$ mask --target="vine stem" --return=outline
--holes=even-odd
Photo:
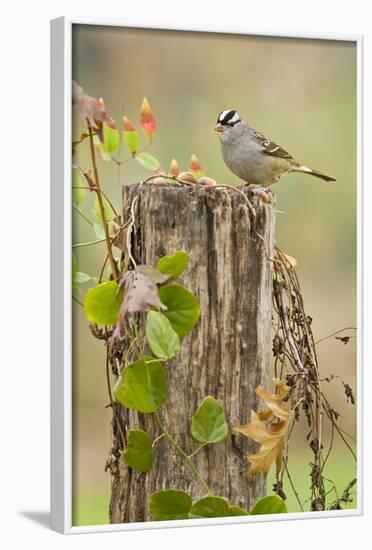
[[[93,227],[94,224],[93,223],[83,212],[78,206],[73,203],[72,205],[75,211],[88,223]]]
[[[106,340],[106,381],[109,398],[111,408],[113,403],[113,398],[111,386],[110,375],[110,358],[108,342]],[[105,327],[105,335],[107,336],[108,330],[107,332],[107,327]]]
[[[289,480],[292,490],[299,505],[302,512],[304,512],[304,509],[298,494],[296,490],[292,479],[288,468],[287,460],[284,460],[284,465],[288,480]]]
[[[163,432],[153,440],[152,444],[152,448],[154,448],[159,440],[163,438],[165,435],[165,433]]]
[[[177,443],[166,429],[161,420],[159,414],[156,410],[154,414],[159,428],[161,429],[165,436],[177,451],[185,460],[188,464],[194,475],[206,491],[208,495],[212,495],[212,492],[204,480],[200,475],[190,458]]]
[[[94,147],[93,132],[92,128],[88,119],[87,118],[87,123],[88,127],[89,135],[90,150],[93,170],[95,180],[96,190],[97,195],[102,218],[108,255],[113,275],[116,281],[119,279],[119,274],[117,268],[117,266],[112,253],[111,242],[108,225],[106,217],[99,178],[98,170],[96,160],[95,150]]]
[[[98,240],[86,242],[73,244],[72,247],[73,249],[81,247],[94,245],[99,243],[104,242],[107,240],[105,239],[98,239]]]
[[[357,330],[357,328],[355,327],[346,327],[342,329],[340,329],[332,333],[327,336],[320,339],[315,342],[315,346],[316,345],[342,332],[349,330]]]
[[[72,296],[72,299],[81,306],[84,307],[84,304],[78,299],[74,296]]]
[[[195,450],[187,457],[191,458],[197,454],[206,444],[204,443],[202,444]]]

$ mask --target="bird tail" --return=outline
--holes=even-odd
[[[299,165],[294,167],[293,167],[292,171],[311,175],[319,178],[325,180],[323,181],[331,182],[336,181],[336,179],[332,177],[315,170],[303,165]]]

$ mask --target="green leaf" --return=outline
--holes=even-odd
[[[149,499],[149,506],[152,515],[155,521],[186,519],[189,517],[189,513],[192,506],[192,502],[190,497],[186,492],[178,490],[169,489],[159,491],[152,494]]]
[[[155,267],[148,265],[137,265],[136,270],[141,273],[142,273],[147,276],[150,280],[156,284],[161,284],[168,280],[169,279],[169,275],[161,272],[156,269]]]
[[[171,279],[175,279],[179,277],[183,272],[188,265],[189,257],[187,253],[183,251],[178,251],[171,255],[162,257],[158,262],[156,266],[156,269],[161,272],[171,275]]]
[[[230,515],[233,516],[243,516],[250,515],[250,513],[240,507],[236,505],[230,505],[229,507]]]
[[[93,225],[93,229],[97,239],[105,239],[105,232],[102,224],[100,223],[96,223]]]
[[[230,512],[228,503],[225,499],[221,497],[212,496],[204,497],[195,503],[191,508],[190,517],[199,517],[210,518],[225,517],[230,516]]]
[[[81,290],[76,281],[77,271],[77,267],[76,258],[73,252],[72,255],[72,290],[74,291],[81,292]]]
[[[153,172],[155,172],[161,168],[160,164],[157,159],[150,154],[145,152],[142,152],[135,155],[135,158],[141,165],[143,167],[147,170]]]
[[[146,355],[122,370],[113,391],[115,397],[123,406],[140,412],[149,413],[154,412],[161,406],[165,399],[167,386],[166,373],[164,368],[161,363]]]
[[[287,509],[284,500],[276,495],[265,497],[257,501],[253,507],[250,512],[251,515],[272,514],[282,513],[286,513]]]
[[[123,299],[122,293],[118,289],[118,284],[114,281],[110,281],[101,284],[93,288],[89,289],[84,298],[84,308],[86,316],[88,320],[99,325],[114,325],[117,321],[120,309]]]
[[[105,161],[111,161],[111,155],[103,150],[103,145],[97,135],[95,135],[94,134],[93,139],[95,145],[98,149],[98,154],[100,158]]]
[[[182,286],[178,285],[168,285],[159,289],[159,296],[162,303],[167,306],[167,310],[163,312],[180,338],[182,338],[190,332],[199,320],[200,314],[200,307],[196,298],[192,293]]]
[[[175,355],[180,349],[180,343],[178,335],[173,329],[171,324],[167,318],[162,313],[154,311],[149,311],[147,315],[146,324],[146,335],[150,347],[155,356],[164,359],[169,359]]]
[[[78,188],[80,189],[72,189],[72,202],[77,206],[81,204],[84,200],[86,196],[86,189]],[[72,186],[75,187],[84,187],[84,183],[81,178],[81,177],[77,169],[73,169],[72,172]]]
[[[138,133],[134,130],[130,131],[123,131],[123,138],[124,144],[128,150],[132,153],[136,153],[140,148],[140,138]]]
[[[102,148],[103,152],[108,153],[112,153],[118,150],[120,146],[120,134],[118,130],[114,129],[107,125],[108,124],[103,123],[103,141]]]
[[[223,407],[212,396],[208,396],[203,399],[201,404],[192,418],[191,432],[194,439],[204,444],[211,443],[217,443],[223,441],[228,436],[228,427],[226,421]]]
[[[102,195],[102,200],[104,209],[105,217],[108,222],[111,221],[114,217],[114,213],[113,213],[110,205],[106,198]],[[92,211],[95,216],[100,224],[102,224],[102,216],[97,193],[95,195],[94,204],[94,208]]]
[[[75,275],[75,282],[79,284],[80,283],[84,283],[90,281],[91,279],[90,275],[86,274],[87,273],[79,272],[77,271]]]
[[[129,430],[127,445],[123,455],[123,459],[128,466],[137,471],[143,472],[147,472],[152,469],[154,455],[153,454],[152,444],[149,436],[144,430]]]
[[[75,281],[77,271],[76,258],[74,254],[72,254],[72,280]]]

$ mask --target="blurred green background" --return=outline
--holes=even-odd
[[[158,124],[158,133],[149,151],[159,159],[166,170],[173,156],[185,170],[192,153],[196,153],[207,173],[221,184],[241,184],[228,170],[222,160],[217,136],[213,130],[218,114],[223,110],[233,108],[253,126],[283,146],[301,162],[337,178],[337,184],[328,184],[305,175],[291,175],[284,178],[275,187],[278,212],[276,223],[276,240],[280,247],[299,261],[298,271],[308,314],[314,318],[313,328],[317,340],[339,329],[356,325],[356,48],[354,43],[344,42],[135,29],[73,25],[73,78],[91,95],[104,98],[108,113],[116,119],[120,128],[123,113],[138,127],[139,109],[144,96],[148,97]],[[105,408],[107,401],[103,344],[92,337],[80,306],[73,304],[73,519],[74,525],[107,523],[111,480],[103,468],[110,446],[110,410]],[[345,346],[334,338],[319,344],[318,349],[322,378],[333,374],[341,376],[356,390],[356,338]],[[134,160],[124,164],[120,172],[115,164],[99,161],[102,185],[116,205],[120,205],[122,184],[143,179],[148,174]],[[304,439],[304,429],[299,427],[291,444],[290,465],[296,487],[302,499],[308,498],[310,457]],[[333,407],[341,413],[340,424],[353,436],[356,432],[355,407],[347,402],[339,379],[325,387]],[[353,458],[337,440],[337,448],[326,473],[336,482],[339,492],[354,475]],[[104,244],[76,249],[78,270],[97,276],[103,260]],[[90,227],[79,217],[73,216],[73,242],[84,242],[96,239]],[[90,168],[88,144],[79,146],[78,161],[83,168]],[[72,137],[78,137],[84,126],[75,112]],[[287,485],[289,511],[299,511],[295,499]],[[81,208],[90,217],[94,196],[88,196]]]

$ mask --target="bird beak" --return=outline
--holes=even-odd
[[[218,123],[214,128],[215,131],[219,133],[220,133],[224,132],[225,128],[224,127],[221,123]]]

